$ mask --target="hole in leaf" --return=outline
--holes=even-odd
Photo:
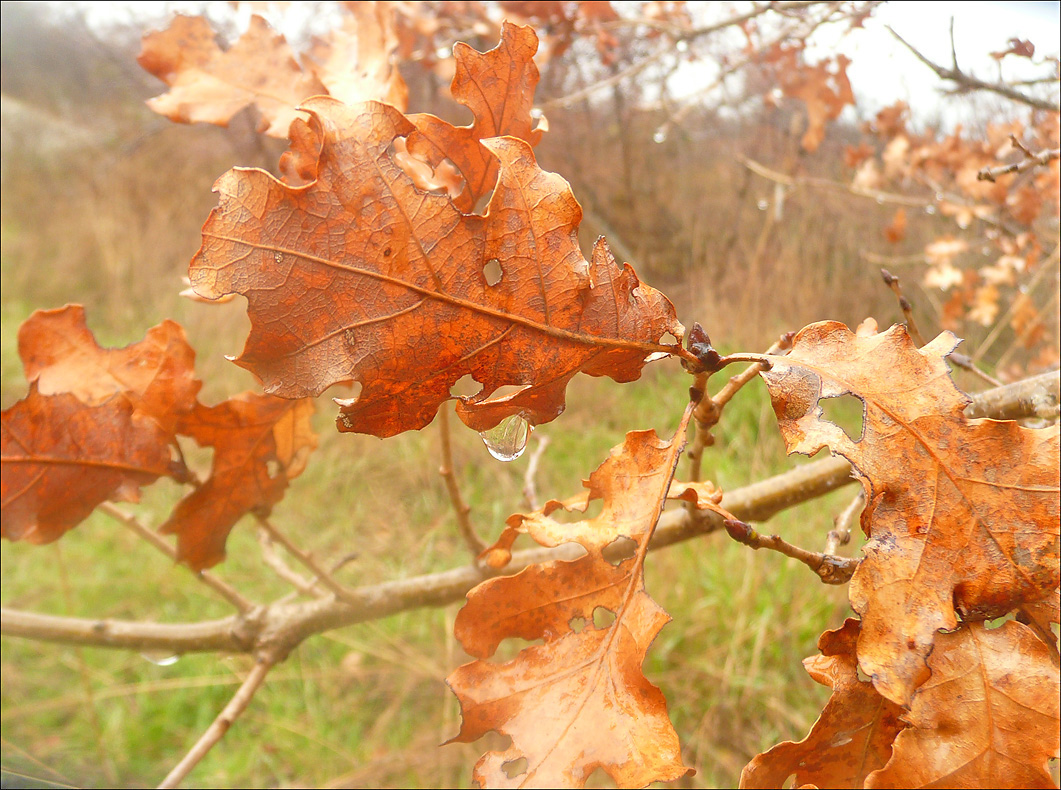
[[[569,622],[569,626],[574,633],[578,634],[583,630],[587,622],[585,618],[581,617],[574,617]]]
[[[275,459],[267,459],[266,466],[267,475],[271,478],[276,478],[280,473],[282,469],[280,462]]]
[[[496,185],[495,181],[495,185],[489,190],[480,196],[475,203],[472,213],[479,215],[485,215],[492,199]]]
[[[454,397],[470,397],[480,392],[482,388],[479,382],[470,374],[465,374],[452,385],[450,389],[450,395]]]
[[[514,778],[521,775],[527,771],[528,761],[524,756],[520,758],[503,763],[502,769],[508,778]]]
[[[669,332],[665,332],[662,336],[658,342],[662,345],[674,345],[678,343],[677,337],[673,334]]]
[[[502,278],[502,270],[498,260],[494,258],[487,261],[483,268],[483,274],[486,281],[487,285],[492,286],[497,285]]]
[[[523,385],[507,384],[496,388],[490,393],[489,398],[490,401],[500,400],[515,394],[527,388],[529,385]]]
[[[517,637],[510,637],[503,640],[498,646],[494,653],[488,660],[492,663],[506,663],[513,660],[523,651],[531,647],[544,644],[543,639],[531,640],[527,640]]]
[[[620,536],[610,543],[604,550],[604,555],[610,563],[617,566],[630,557],[635,553],[637,546],[637,542],[627,536]]]
[[[861,666],[856,665],[856,669],[858,680],[863,682],[870,683],[872,678],[862,670]]]
[[[864,416],[865,406],[862,400],[850,394],[846,394],[836,397],[824,397],[819,400],[823,418],[839,427],[854,441],[860,441],[864,431]]]
[[[616,614],[612,611],[601,606],[597,606],[593,612],[593,621],[594,627],[598,630],[604,630],[611,626],[614,622],[616,618]]]

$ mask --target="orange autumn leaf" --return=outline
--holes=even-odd
[[[309,400],[290,401],[246,392],[211,408],[200,405],[181,422],[180,433],[193,437],[199,445],[215,449],[210,477],[179,503],[160,531],[178,536],[177,557],[195,570],[211,567],[224,559],[227,536],[240,518],[250,512],[266,515],[283,496],[290,481],[303,471],[308,456],[317,445],[317,438],[310,424],[314,404]]]
[[[461,702],[462,728],[453,741],[472,742],[492,729],[513,739],[506,752],[488,752],[476,766],[473,778],[483,786],[581,787],[598,766],[621,787],[639,787],[687,774],[661,691],[646,679],[641,669],[650,644],[670,618],[644,590],[643,563],[648,540],[661,511],[683,441],[688,412],[673,442],[660,441],[653,431],[631,432],[584,484],[589,493],[566,504],[553,501],[534,513],[511,516],[508,529],[529,532],[542,546],[575,541],[586,549],[586,555],[572,562],[556,561],[531,566],[514,576],[491,579],[472,590],[455,623],[455,636],[476,660],[456,670],[447,681]],[[604,500],[601,515],[575,524],[561,524],[548,515],[560,508],[582,510],[594,499]],[[502,664],[488,662],[502,640],[515,637],[544,642],[524,650],[512,661]],[[638,546],[636,555],[616,565],[605,559],[605,547],[623,537]],[[594,620],[603,610],[615,617],[608,625]],[[523,758],[527,761],[521,773],[505,769]]]
[[[2,536],[11,540],[23,540],[38,544],[54,541],[86,518],[98,505],[109,499],[139,501],[139,487],[178,470],[170,461],[170,436],[153,420],[136,413],[128,400],[115,396],[99,405],[88,406],[72,394],[42,395],[34,382],[27,397],[3,411],[0,429],[0,500],[2,504]]]
[[[1058,585],[1059,459],[1058,426],[1032,430],[1011,422],[966,418],[962,412],[970,400],[951,382],[945,360],[957,341],[947,332],[918,350],[901,325],[873,336],[858,337],[836,321],[808,325],[796,336],[790,355],[774,358],[772,370],[763,372],[788,451],[812,454],[826,446],[851,461],[868,497],[861,524],[869,539],[849,591],[853,608],[863,617],[857,660],[882,695],[905,706],[930,673],[926,662],[940,629],[955,629],[959,612],[965,620],[998,617],[1023,603],[1038,600]],[[864,402],[864,434],[857,441],[823,418],[819,399],[851,394]]]
[[[498,159],[480,144],[481,140],[503,136],[517,137],[534,147],[543,135],[532,115],[535,90],[539,80],[539,71],[533,59],[538,43],[534,30],[506,22],[502,24],[501,39],[497,47],[481,54],[462,42],[454,46],[456,69],[451,88],[453,98],[472,112],[474,122],[469,126],[455,127],[429,114],[414,114],[407,119],[416,126],[416,132],[408,136],[408,152],[436,169],[448,160],[464,180],[464,188],[454,199],[455,206],[464,213],[471,212],[481,198],[487,195],[497,180]]]
[[[297,117],[296,107],[304,98],[329,92],[318,78],[302,69],[283,36],[274,33],[266,21],[258,15],[252,16],[249,29],[227,50],[222,50],[208,22],[204,18],[178,15],[167,30],[152,33],[144,37],[138,61],[143,68],[170,86],[171,90],[147,102],[152,110],[174,121],[184,123],[204,122],[224,126],[241,110],[252,105],[259,114],[261,131],[273,137],[286,137],[291,122]]]
[[[900,720],[902,708],[882,697],[871,684],[858,678],[855,650],[859,631],[859,621],[849,618],[841,629],[824,632],[817,643],[822,655],[804,659],[804,666],[815,681],[832,688],[833,693],[807,737],[798,743],[784,742],[757,756],[743,769],[740,781],[741,788],[772,788],[785,786],[788,778],[795,774],[795,787],[841,788],[862,787],[867,775],[885,765],[891,756],[892,742],[905,725]]]
[[[175,322],[167,320],[149,330],[143,340],[120,349],[102,349],[86,325],[84,308],[79,305],[68,305],[64,308],[37,311],[20,326],[19,333],[19,351],[27,380],[35,382],[41,395],[71,393],[86,405],[97,406],[120,393],[136,411],[153,419],[169,436],[175,432],[177,421],[194,407],[201,384],[194,374],[194,352],[188,343],[183,329]]]
[[[867,777],[866,788],[950,787],[955,788],[1056,788],[1047,763],[1059,757],[1059,700],[1061,696],[1058,673],[1049,649],[1027,626],[1011,621],[991,630],[982,623],[966,623],[957,632],[939,634],[928,662],[932,677],[914,693],[910,711],[903,716],[908,725],[896,738],[889,764]]]
[[[408,89],[396,63],[392,58],[399,44],[395,23],[395,10],[389,2],[359,2],[345,4],[346,13],[341,24],[333,28],[322,38],[315,39],[306,56],[307,63],[327,90],[328,94],[345,103],[373,100],[384,101],[404,111],[407,107]]]
[[[538,168],[528,143],[511,136],[481,142],[498,162],[497,183],[485,216],[464,214],[448,195],[426,191],[393,159],[397,140],[412,137],[417,128],[394,108],[372,102],[352,108],[320,96],[303,104],[322,143],[315,181],[301,187],[288,186],[260,170],[234,169],[217,181],[220,202],[203,229],[203,247],[191,263],[190,276],[197,293],[211,299],[235,292],[247,296],[252,330],[238,364],[255,372],[269,393],[284,397],[314,396],[335,383],[352,379],[363,385],[359,397],[341,403],[340,429],[386,436],[427,426],[457,380],[470,373],[484,388],[476,395],[462,398],[457,411],[467,425],[482,431],[517,413],[536,425],[554,419],[563,409],[566,384],[578,371],[631,382],[652,354],[681,352],[682,329],[667,298],[640,282],[630,266],[618,267],[602,240],[588,263],[582,256],[576,239],[581,210],[563,179]],[[507,80],[480,77],[481,89],[510,90]],[[506,398],[487,399],[506,384],[524,388]],[[487,92],[485,99],[503,110],[508,94]],[[496,261],[502,277],[491,285],[485,271]],[[493,68],[510,73],[500,59]],[[678,342],[663,342],[669,332]]]

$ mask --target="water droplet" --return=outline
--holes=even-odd
[[[687,40],[681,39],[676,44],[676,48],[679,52],[683,52],[688,51],[689,45]]]
[[[140,653],[141,657],[153,664],[162,667],[167,667],[176,664],[181,657],[175,654],[171,654],[164,651],[150,651]]]
[[[520,457],[525,450],[530,432],[530,427],[528,423],[522,416],[514,415],[502,420],[496,427],[479,433],[492,457],[504,462],[512,461]]]
[[[765,211],[768,207],[769,203],[765,200],[759,200],[757,204],[757,208],[761,211]]]
[[[883,205],[885,201],[883,197],[880,196],[876,198],[876,201],[878,205]]]
[[[938,203],[944,200],[946,196],[942,192],[939,192],[935,193],[935,199]]]
[[[657,129],[653,135],[653,141],[658,144],[661,144],[666,141],[667,137],[666,131],[661,128]]]
[[[274,254],[274,261],[278,264],[282,263],[284,259],[283,252],[277,251]]]
[[[924,209],[925,214],[932,215],[936,213],[936,207],[931,205],[926,205]]]

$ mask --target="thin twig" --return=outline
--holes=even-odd
[[[921,198],[876,190],[856,187],[839,181],[814,177],[794,177],[773,170],[747,157],[741,159],[742,164],[754,173],[777,183],[792,187],[806,187],[834,189],[883,203],[922,208],[935,202],[934,195]]]
[[[291,541],[263,515],[256,514],[256,519],[263,530],[267,532],[270,538],[279,543],[293,556],[315,575],[320,582],[339,598],[347,600],[351,594],[350,590],[339,583],[323,568],[316,561],[311,555],[301,549]]]
[[[439,473],[443,478],[455,512],[459,531],[473,556],[477,557],[487,548],[487,544],[478,537],[470,520],[470,506],[463,500],[456,477],[452,456],[448,412],[448,405],[444,405],[439,411],[439,422],[441,442],[442,464],[439,469]]]
[[[919,348],[925,345],[925,341],[918,328],[913,315],[912,305],[902,292],[900,278],[892,274],[888,270],[881,268],[880,273],[885,284],[892,290],[896,297],[900,308],[906,320],[909,334]]]
[[[169,543],[154,531],[143,525],[136,517],[105,501],[98,507],[102,512],[123,524],[175,562],[177,562],[177,553]],[[192,571],[194,576],[217,593],[242,613],[248,612],[256,606],[226,583],[207,571],[203,570],[198,572]]]
[[[1061,149],[1045,149],[1036,154],[1032,154],[1011,135],[1016,146],[1025,153],[1025,158],[1019,162],[993,168],[984,167],[977,174],[977,180],[985,180],[994,183],[999,176],[1010,174],[1020,174],[1036,168],[1045,166],[1051,161],[1061,158]]]
[[[735,540],[756,550],[764,548],[776,551],[803,563],[813,570],[825,584],[843,584],[848,582],[860,563],[859,559],[845,558],[809,551],[788,543],[776,535],[765,536],[758,533],[746,523],[735,520],[725,520],[726,532]]]
[[[847,506],[835,517],[833,530],[828,531],[824,553],[828,555],[835,555],[839,547],[846,545],[850,542],[852,525],[855,519],[863,509],[865,505],[865,490],[860,490]]]
[[[915,322],[911,303],[902,292],[900,278],[892,274],[887,270],[882,268],[880,272],[885,284],[889,286],[897,298],[901,310],[907,322],[908,332],[918,347],[925,346],[925,340]],[[966,355],[954,352],[948,356],[948,360],[958,366],[972,373],[994,387],[1002,386],[1002,382],[981,369]]]
[[[1019,348],[1024,345],[1028,338],[1043,322],[1043,315],[1052,313],[1056,309],[1061,298],[1061,292],[1054,292],[1050,301],[1039,310],[1034,320],[1025,325],[1006,351],[1000,356],[996,364],[999,369],[1004,369],[1013,353]]]
[[[956,67],[946,68],[939,65],[930,60],[917,49],[901,37],[890,26],[886,25],[886,29],[918,59],[936,73],[939,78],[953,82],[958,85],[961,92],[980,90],[994,93],[1014,101],[1031,107],[1049,112],[1058,112],[1055,104],[1023,93],[1001,83],[987,83],[962,71]]]
[[[211,621],[170,624],[51,616],[7,608],[0,609],[0,634],[60,643],[137,650],[163,650],[170,653],[221,652],[246,653],[265,651],[281,657],[311,635],[423,607],[447,605],[464,597],[468,590],[492,574],[485,570],[468,564],[447,571],[360,587],[350,591],[350,602],[328,598],[259,607],[245,614]],[[849,463],[839,456],[804,464],[781,474],[725,493],[720,504],[740,520],[761,522],[789,508],[856,482]],[[1005,419],[1038,416],[1046,401],[1056,404],[1061,394],[1061,375],[1056,371],[973,396],[967,416]],[[684,508],[664,512],[651,543],[652,551],[722,529],[722,518],[708,511],[704,517],[693,518]],[[534,563],[575,558],[581,550],[570,543],[554,549],[534,549],[512,553],[512,560],[499,574],[511,575]]]
[[[259,528],[258,533],[259,543],[261,548],[263,562],[269,567],[282,579],[293,586],[301,593],[321,597],[330,594],[322,590],[316,582],[305,578],[290,568],[279,555],[276,551],[269,533],[263,528]]]
[[[530,457],[524,479],[523,496],[530,510],[537,510],[539,506],[536,485],[536,477],[541,458],[550,442],[547,436],[539,434],[537,446]]]
[[[158,786],[160,788],[177,788],[187,775],[225,734],[238,717],[242,714],[261,685],[274,662],[263,656],[259,656],[253,668],[229,702],[194,745],[185,757],[178,763]]]
[[[740,389],[753,379],[764,368],[760,362],[755,362],[742,372],[732,377],[722,389],[713,397],[703,397],[694,412],[694,434],[688,454],[690,461],[690,479],[697,482],[701,480],[701,466],[703,450],[714,443],[714,438],[711,432],[712,428],[719,422],[724,408]],[[795,333],[789,332],[784,334],[767,350],[766,355],[775,355],[790,348]],[[707,382],[707,374],[698,374],[693,387],[703,392]]]

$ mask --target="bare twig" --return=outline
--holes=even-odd
[[[259,656],[254,666],[233,697],[187,754],[171,771],[159,785],[160,788],[177,788],[187,775],[225,734],[237,718],[242,714],[265,679],[274,662],[263,656]]]
[[[280,659],[311,635],[423,607],[442,606],[462,598],[467,591],[490,575],[517,573],[529,565],[557,559],[575,559],[582,549],[567,543],[555,549],[535,549],[513,553],[511,562],[498,572],[467,565],[447,571],[356,588],[348,591],[347,600],[319,599],[294,603],[279,602],[256,608],[245,614],[211,621],[177,624],[61,617],[0,608],[0,634],[61,643],[146,651],[155,650],[181,654],[200,652],[267,653]],[[804,464],[784,473],[726,493],[720,504],[742,521],[764,521],[782,511],[855,482],[848,462],[839,456]],[[1057,371],[974,396],[968,416],[988,416],[1004,419],[1037,416],[1044,399],[1058,400],[1061,380]],[[650,546],[652,551],[722,529],[722,517],[709,512],[694,519],[683,507],[663,513]]]
[[[912,305],[902,292],[900,278],[892,274],[887,270],[882,268],[880,273],[886,285],[888,285],[896,296],[907,323],[908,332],[918,347],[925,346],[925,340],[914,320]],[[948,357],[949,361],[962,368],[972,373],[994,387],[1002,386],[1002,382],[979,368],[968,356],[953,351]]]
[[[694,434],[688,454],[690,461],[690,480],[700,481],[703,450],[715,442],[711,430],[720,420],[723,409],[739,390],[755,377],[764,368],[760,362],[755,362],[739,374],[733,376],[715,396],[702,398],[694,413]],[[775,355],[790,348],[794,333],[788,332],[783,335],[766,351],[766,355]],[[707,382],[707,374],[699,374],[694,383],[693,387],[703,392]]]
[[[835,555],[839,547],[849,544],[851,533],[851,528],[855,519],[865,507],[865,490],[861,490],[834,520],[834,527],[828,533],[824,553],[828,555]]]
[[[908,332],[918,347],[925,346],[925,341],[918,328],[913,315],[912,305],[902,292],[900,278],[892,274],[887,270],[882,268],[880,273],[885,284],[892,290],[896,297],[901,310],[906,320]]]
[[[777,183],[792,187],[806,187],[831,189],[841,191],[883,203],[922,208],[935,202],[934,194],[921,198],[870,189],[855,187],[845,183],[823,178],[789,176],[771,169],[749,158],[741,158],[742,164],[754,173]]]
[[[1024,345],[1032,333],[1042,324],[1044,316],[1054,313],[1061,299],[1061,292],[1055,292],[1049,301],[1037,314],[1034,319],[1026,324],[1004,353],[998,358],[997,365],[999,369],[1004,369],[1011,357],[1020,347]]]
[[[454,470],[451,445],[448,415],[448,405],[444,405],[439,411],[439,422],[441,442],[442,464],[439,469],[439,473],[443,478],[453,506],[456,516],[458,528],[463,539],[472,553],[473,557],[477,557],[487,548],[487,544],[479,538],[473,527],[469,516],[471,508],[462,498]]]
[[[539,434],[537,446],[530,457],[524,479],[523,495],[529,509],[538,510],[538,498],[535,481],[541,458],[550,442],[547,436]]]
[[[953,82],[958,86],[958,92],[981,91],[991,92],[1011,100],[1037,109],[1055,113],[1059,110],[1056,105],[1048,101],[1030,96],[1002,83],[988,83],[962,71],[956,65],[951,68],[946,68],[930,60],[916,48],[901,37],[894,29],[886,25],[888,31],[919,60],[933,71],[941,79]]]
[[[1061,149],[1046,149],[1034,154],[1029,151],[1011,134],[1013,145],[1023,152],[1025,157],[1022,161],[1007,165],[990,168],[985,167],[978,172],[977,179],[995,182],[998,177],[1009,174],[1020,174],[1038,167],[1046,166],[1050,161],[1061,158]]]
[[[177,554],[173,547],[154,531],[144,525],[135,517],[108,502],[105,502],[98,506],[102,512],[123,524],[175,562],[177,562]],[[242,613],[250,612],[256,605],[245,598],[233,588],[206,570],[197,572],[192,571],[194,576],[217,593]]]
[[[764,548],[776,551],[803,563],[813,570],[825,584],[843,584],[848,582],[860,563],[857,559],[838,557],[806,550],[785,541],[777,535],[764,536],[758,533],[747,524],[737,520],[725,520],[726,532],[735,540],[756,550]]]
[[[273,525],[265,515],[256,514],[256,519],[261,527],[271,539],[279,543],[293,556],[315,575],[319,581],[340,599],[348,599],[352,591],[339,583],[308,553],[304,551],[287,538],[285,534]]]
[[[279,555],[276,551],[269,532],[263,528],[259,527],[258,536],[261,549],[263,562],[269,567],[282,579],[293,586],[300,592],[307,595],[324,596],[329,594],[319,587],[317,583],[302,576],[290,568]]]

